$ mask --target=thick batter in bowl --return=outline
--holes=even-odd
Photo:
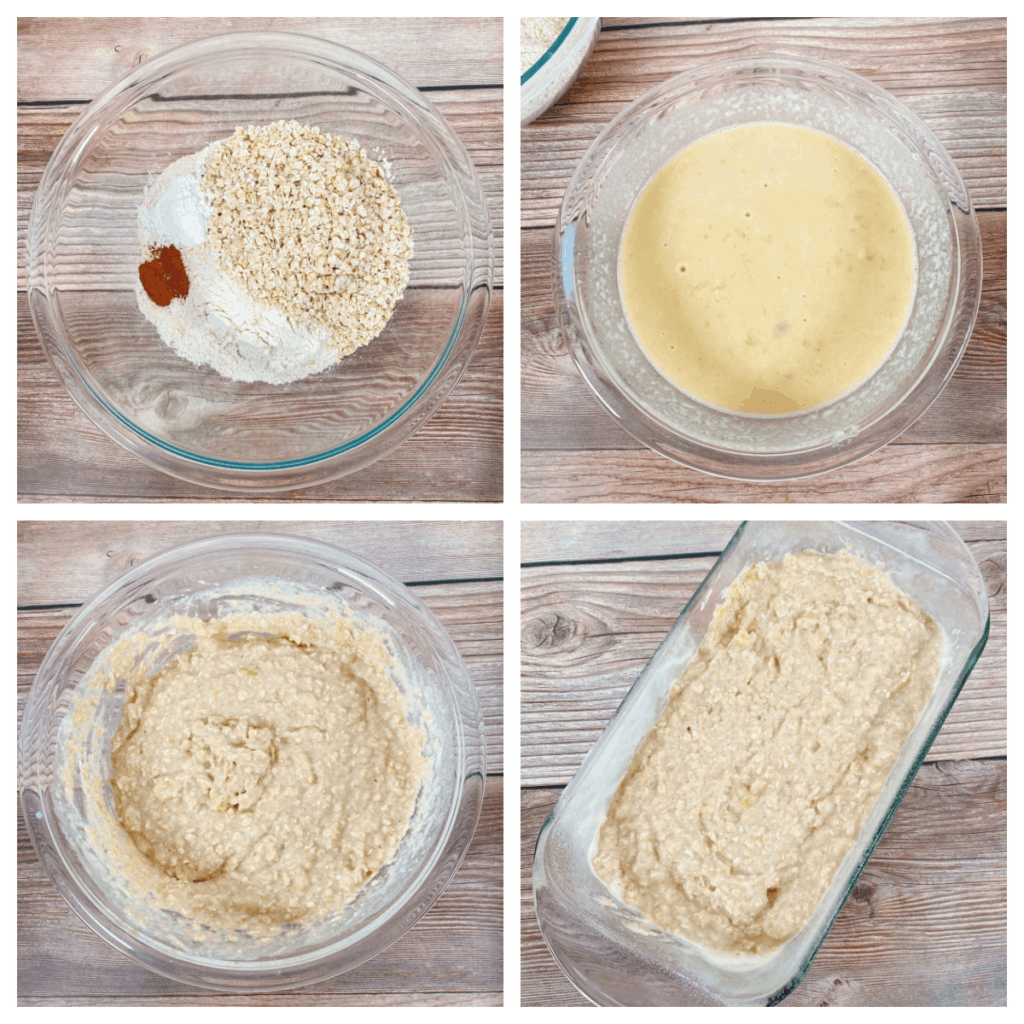
[[[148,968],[189,984],[240,991],[267,991],[312,983],[354,968],[395,941],[425,914],[455,873],[470,843],[482,802],[485,759],[482,719],[471,680],[454,645],[434,616],[400,584],[356,556],[330,546],[291,538],[247,536],[207,539],[166,552],[135,567],[82,608],[57,639],[40,667],[26,706],[19,747],[21,805],[35,849],[55,885],[77,914],[109,943]],[[136,649],[148,675],[167,665],[177,653],[195,649],[197,634],[173,619],[178,616],[215,624],[239,615],[320,617],[334,611],[379,633],[389,654],[403,669],[393,675],[412,727],[422,730],[427,764],[410,822],[391,858],[343,909],[320,918],[256,930],[241,923],[200,921],[156,899],[126,876],[104,838],[105,821],[117,812],[111,785],[111,741],[121,721],[126,671],[114,670],[115,689],[100,688],[79,700],[93,670],[112,667],[102,660],[115,641],[134,636],[154,638]]]

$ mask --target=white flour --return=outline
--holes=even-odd
[[[330,333],[323,327],[298,328],[292,325],[283,313],[271,308],[259,308],[204,256],[201,248],[182,250],[182,256],[190,282],[188,297],[165,307],[155,306],[143,292],[140,304],[144,301],[149,308],[144,310],[164,340],[180,356],[197,365],[208,365],[222,375],[234,380],[251,382],[286,383],[320,372],[337,362],[337,350],[332,346]]]
[[[338,352],[331,342],[330,332],[318,325],[295,324],[275,308],[261,308],[213,264],[202,249],[208,205],[199,188],[199,180],[209,148],[173,162],[146,191],[138,226],[142,261],[149,259],[153,248],[170,245],[178,247],[189,278],[188,296],[161,307],[152,302],[137,279],[136,290],[140,311],[153,323],[164,342],[183,358],[197,365],[208,365],[225,377],[245,382],[288,383],[322,371],[338,362]]]

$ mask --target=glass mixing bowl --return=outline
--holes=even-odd
[[[205,39],[166,51],[132,71],[95,99],[66,133],[49,161],[33,205],[27,240],[27,273],[31,313],[47,357],[75,402],[109,436],[150,465],[193,483],[247,492],[289,489],[321,483],[356,471],[388,453],[426,423],[450,394],[468,364],[487,318],[494,268],[493,234],[482,187],[460,138],[428,100],[394,73],[353,49],[289,33],[247,32]],[[412,229],[415,248],[408,286],[383,334],[324,373],[289,384],[241,383],[224,378],[208,367],[197,367],[175,354],[138,310],[135,292],[139,261],[135,222],[145,187],[170,163],[232,133],[236,127],[292,119],[357,142],[388,171]]]
[[[574,18],[569,19],[562,31],[543,55],[521,75],[521,127],[532,122],[556,103],[567,93],[593,52],[601,27],[601,18]]]
[[[188,984],[242,992],[269,991],[314,983],[356,967],[397,940],[428,911],[456,872],[472,839],[482,803],[486,767],[482,715],[469,673],[445,629],[406,587],[355,555],[321,543],[286,537],[236,536],[199,540],[156,556],[131,569],[85,605],[64,628],[43,660],[27,700],[19,740],[19,786],[22,811],[37,855],[57,889],[80,918],[112,946],[156,973]],[[111,694],[101,694],[87,720],[69,719],[74,692],[112,641],[127,633],[154,629],[170,613],[213,619],[239,610],[315,612],[325,602],[342,605],[353,618],[376,626],[405,670],[394,679],[405,697],[412,723],[424,728],[429,766],[409,827],[393,858],[344,909],[322,922],[300,928],[289,926],[268,942],[195,929],[190,922],[130,892],[105,863],[103,844],[91,824],[83,779],[110,776],[109,740],[120,722],[124,682]],[[62,737],[70,728],[84,754],[70,763]],[[107,811],[113,810],[110,782],[103,782]],[[187,646],[188,633],[174,641]]]
[[[734,479],[775,480],[810,476],[846,465],[889,443],[924,413],[954,373],[970,338],[980,299],[982,275],[980,232],[970,196],[949,154],[926,126],[891,94],[856,74],[813,60],[766,53],[707,64],[668,80],[629,105],[596,139],[572,177],[559,212],[552,259],[554,299],[560,325],[581,375],[602,406],[623,429],[654,450],[690,468]],[[911,224],[917,263],[916,293],[906,327],[881,365],[859,385],[828,403],[790,414],[762,415],[734,412],[701,402],[673,384],[655,368],[631,332],[619,291],[618,262],[622,233],[634,203],[657,172],[685,147],[714,132],[752,122],[790,123],[821,131],[848,145],[870,162],[894,190]]]

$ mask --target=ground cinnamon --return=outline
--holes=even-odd
[[[189,290],[189,279],[179,251],[174,245],[152,250],[152,259],[140,265],[139,270],[140,280],[149,298],[158,306],[168,306],[174,298],[186,298]]]

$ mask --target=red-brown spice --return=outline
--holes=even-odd
[[[174,245],[152,250],[152,259],[140,265],[139,270],[140,281],[150,299],[159,306],[168,306],[174,298],[186,298],[189,290],[189,280],[179,251]]]

